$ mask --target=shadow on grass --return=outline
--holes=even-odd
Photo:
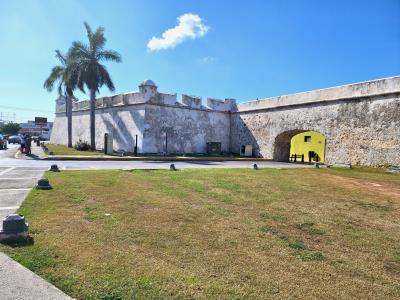
[[[15,240],[5,240],[0,243],[7,246],[8,246],[12,248],[17,248],[30,246],[34,245],[34,241],[33,237],[29,236],[28,237],[27,239]]]

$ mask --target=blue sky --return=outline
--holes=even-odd
[[[154,80],[161,91],[183,93],[202,96],[204,102],[206,97],[235,98],[239,101],[243,101],[392,76],[400,75],[400,0],[353,0],[317,1],[217,0],[139,0],[122,1],[82,0],[0,0],[0,112],[16,112],[18,122],[38,116],[53,118],[54,104],[58,92],[49,93],[42,88],[43,82],[57,61],[54,56],[54,49],[66,51],[73,40],[85,40],[84,21],[95,27],[100,25],[106,27],[107,46],[120,52],[124,61],[119,64],[111,63],[107,65],[116,86],[116,93],[123,93],[135,90],[141,81],[148,78]],[[181,26],[162,40],[164,32],[179,25],[178,17],[189,14],[189,21],[181,20]],[[155,38],[154,49],[148,47],[150,39]],[[111,95],[106,89],[101,89],[101,96]],[[83,99],[85,95],[77,94]]]

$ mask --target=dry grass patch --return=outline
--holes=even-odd
[[[308,169],[286,170],[213,170],[159,171],[72,171],[47,174],[54,188],[50,191],[32,191],[21,210],[30,223],[35,243],[31,246],[18,248],[2,247],[0,249],[52,282],[72,296],[81,299],[184,298],[260,299],[269,298],[343,298],[400,298],[399,271],[400,266],[399,237],[400,199],[382,189],[367,189],[361,185],[343,184],[344,179],[373,182],[399,189],[400,176],[362,170],[326,170]]]
[[[74,148],[68,148],[68,147],[64,145],[52,144],[46,144],[46,145],[48,149],[48,153],[52,153],[52,155],[65,155],[84,156],[95,156],[104,155],[104,153],[100,151],[81,151],[77,150]]]

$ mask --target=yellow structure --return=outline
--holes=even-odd
[[[296,135],[291,139],[290,156],[297,155],[297,162],[302,161],[299,159],[299,155],[304,155],[304,161],[309,162],[311,157],[311,161],[316,162],[324,162],[325,156],[325,152],[326,138],[321,134],[317,132],[313,131],[306,131],[308,132],[303,132]]]

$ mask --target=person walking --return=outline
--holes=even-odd
[[[26,144],[26,137],[27,136],[23,135],[21,137],[21,144],[20,149],[21,153],[25,153],[26,151],[25,152]]]
[[[27,134],[26,141],[26,155],[28,156],[32,155],[31,154],[32,138],[28,135]]]

